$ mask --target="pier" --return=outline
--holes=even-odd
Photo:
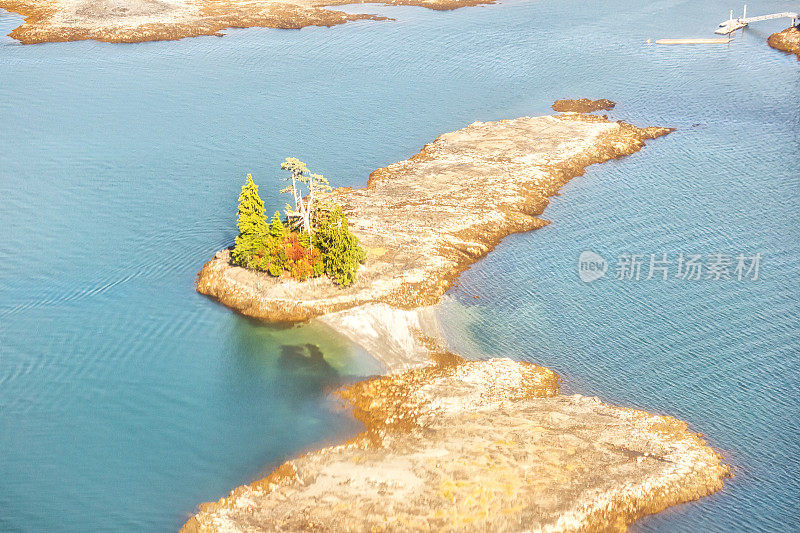
[[[783,18],[789,18],[791,21],[791,26],[796,26],[799,15],[795,12],[786,12],[776,13],[752,17],[747,18],[747,7],[745,4],[743,11],[743,17],[734,19],[732,10],[729,19],[719,24],[719,28],[714,33],[722,35],[728,35],[749,25],[750,23]]]

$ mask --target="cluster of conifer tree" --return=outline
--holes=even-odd
[[[290,275],[300,281],[326,274],[339,286],[349,286],[355,282],[359,264],[365,260],[365,253],[356,236],[350,232],[347,219],[339,205],[323,213],[308,210],[292,224],[291,214],[299,212],[287,206],[287,219],[286,224],[277,211],[271,221],[267,222],[264,203],[258,194],[258,187],[253,181],[249,173],[239,198],[238,217],[238,234],[232,252],[232,263],[251,269],[266,272],[273,276]],[[292,187],[295,198],[302,198],[295,185],[298,181],[293,169],[283,167],[292,170],[294,179]],[[306,200],[306,208],[312,204]],[[310,175],[318,178],[322,176]]]

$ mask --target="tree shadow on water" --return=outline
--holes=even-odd
[[[307,343],[298,345],[287,344],[281,345],[278,366],[282,371],[290,374],[303,377],[321,386],[337,385],[342,381],[336,369],[324,358],[322,350],[315,344]]]

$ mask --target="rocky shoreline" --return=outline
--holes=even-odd
[[[367,259],[359,271],[359,279],[353,286],[342,289],[323,277],[302,282],[279,279],[231,265],[229,250],[220,251],[198,273],[197,290],[248,316],[269,321],[300,321],[368,304],[382,303],[400,309],[414,309],[436,304],[455,278],[509,234],[540,228],[548,223],[538,217],[548,204],[548,198],[573,177],[583,174],[587,166],[632,154],[644,147],[644,141],[670,133],[670,128],[642,128],[592,115],[571,113],[560,115],[474,123],[458,131],[442,135],[409,159],[372,172],[365,189],[338,188],[328,199],[342,206],[353,230],[367,250]]]
[[[772,34],[768,39],[767,42],[770,47],[789,53],[794,54],[797,56],[798,61],[800,61],[800,29],[797,27],[792,27],[780,32]]]
[[[501,359],[469,362],[446,352],[434,351],[434,365],[361,382],[338,392],[355,407],[355,415],[367,429],[347,444],[325,448],[284,463],[265,479],[238,488],[217,502],[207,504],[183,526],[183,533],[230,531],[423,531],[438,530],[481,531],[624,531],[636,518],[663,510],[668,506],[699,498],[719,490],[730,471],[719,455],[706,445],[701,436],[688,430],[686,424],[673,418],[605,404],[596,398],[558,394],[558,377],[551,371],[533,364]]]
[[[366,13],[352,14],[328,8],[332,6],[361,3],[368,3],[360,0],[36,0],[0,0],[0,8],[23,15],[25,23],[14,29],[9,35],[24,44],[86,40],[121,43],[169,40],[208,35],[221,36],[221,31],[230,28],[258,27],[284,29],[298,29],[309,26],[332,26],[356,20],[388,20],[388,18]],[[384,4],[419,6],[437,10],[447,10],[492,3],[496,0],[387,0]]]
[[[510,233],[538,228],[547,223],[537,217],[560,186],[592,164],[635,153],[649,140],[671,132],[666,128],[641,128],[591,115],[571,114],[480,123],[440,136],[410,159],[373,172],[365,189],[339,189],[331,196],[348,211],[352,229],[370,252],[355,287],[340,289],[322,279],[303,282],[272,278],[229,265],[228,251],[219,252],[199,272],[197,290],[244,314],[271,321],[319,319],[364,347],[384,365],[387,375],[363,381],[337,392],[366,428],[350,442],[314,451],[282,465],[266,478],[235,489],[229,496],[205,505],[184,525],[183,532],[300,530],[305,529],[364,531],[451,529],[467,531],[624,531],[636,518],[716,492],[730,472],[720,456],[684,423],[673,418],[606,404],[595,398],[560,394],[557,374],[537,365],[503,359],[469,362],[440,347],[433,308],[455,277]],[[567,107],[609,109],[613,101],[560,102]]]

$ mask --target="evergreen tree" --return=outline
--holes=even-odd
[[[314,244],[321,253],[325,273],[337,284],[343,286],[348,286],[355,282],[359,263],[363,262],[366,256],[365,252],[359,243],[357,237],[349,231],[348,222],[340,207],[336,205],[321,223],[313,235]]]
[[[269,230],[271,236],[277,239],[283,239],[285,236],[285,229],[280,216],[280,212],[276,211],[273,217],[272,221],[270,225]]]
[[[253,267],[257,259],[255,257],[264,246],[264,240],[268,233],[268,227],[266,221],[264,204],[258,193],[258,186],[254,184],[252,177],[249,173],[239,197],[238,216],[237,226],[240,232],[236,239],[232,254],[234,264],[249,267]]]

